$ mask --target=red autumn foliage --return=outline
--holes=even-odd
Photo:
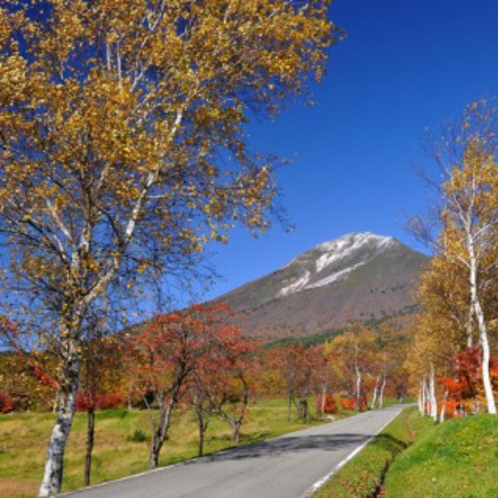
[[[462,400],[476,398],[480,384],[480,353],[478,348],[470,348],[461,353],[453,355],[452,362],[452,375],[441,379],[440,380],[445,389],[448,393],[448,400]]]
[[[344,410],[354,410],[355,408],[355,398],[353,397],[351,398],[344,398],[339,400],[339,403]],[[366,408],[366,400],[363,396],[360,399],[360,405],[359,410],[363,412]]]
[[[0,413],[5,414],[12,412],[14,409],[14,401],[10,395],[8,393],[4,392],[0,392]]]
[[[481,353],[478,347],[473,347],[452,356],[452,367],[450,375],[439,379],[447,394],[447,398],[444,403],[445,417],[449,418],[461,416],[464,413],[471,413],[476,410],[481,392]],[[491,380],[496,391],[498,384],[498,355],[494,354],[491,359],[490,368]],[[438,411],[442,408],[440,404]]]
[[[349,398],[347,399],[341,399],[340,398],[339,403],[344,410],[353,410],[355,406],[355,399],[353,398]]]
[[[117,408],[123,405],[124,399],[122,393],[110,393],[102,394],[86,392],[78,394],[76,404],[77,411],[86,412],[90,410],[100,409],[104,410]]]
[[[438,414],[444,405],[445,419],[457,418],[461,417],[466,413],[471,413],[475,403],[461,400],[448,400],[438,405]]]
[[[337,403],[333,395],[326,395],[324,404],[322,397],[318,397],[316,401],[316,408],[317,412],[321,412],[323,407],[323,413],[328,414],[334,414],[338,412],[338,408]]]

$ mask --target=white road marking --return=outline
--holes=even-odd
[[[373,435],[357,448],[350,453],[349,455],[333,468],[333,470],[326,475],[311,486],[300,498],[309,498],[315,493],[336,473],[350,461],[368,444],[384,430],[404,409],[401,409],[390,419]]]

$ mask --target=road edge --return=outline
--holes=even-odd
[[[404,405],[400,410],[384,424],[381,428],[358,447],[353,450],[349,455],[340,462],[326,475],[317,481],[300,496],[300,498],[310,498],[332,477],[343,467],[355,457],[359,453],[389,425],[408,407]]]

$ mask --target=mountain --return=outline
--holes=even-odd
[[[303,253],[275,272],[244,285],[217,299],[227,303],[241,315],[240,325],[248,334],[272,339],[281,337],[314,334],[341,327],[355,320],[363,321],[393,319],[402,320],[414,310],[413,292],[422,268],[429,261],[428,257],[391,238],[368,233],[352,233],[319,245]]]

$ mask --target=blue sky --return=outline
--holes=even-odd
[[[324,241],[355,231],[371,231],[384,235],[392,235],[413,246],[413,241],[403,229],[407,216],[422,212],[428,200],[427,193],[415,172],[415,166],[428,162],[421,145],[427,130],[458,117],[466,104],[480,98],[496,96],[498,81],[498,2],[490,0],[458,1],[440,0],[335,0],[330,17],[348,33],[348,38],[331,51],[329,73],[322,84],[315,88],[314,96],[318,103],[313,108],[292,106],[274,123],[251,125],[251,139],[256,149],[295,158],[295,162],[280,173],[285,206],[296,227],[291,234],[277,228],[257,240],[240,230],[233,231],[229,246],[212,246],[216,252],[211,259],[223,277],[206,296],[211,298],[277,269],[300,253]]]

